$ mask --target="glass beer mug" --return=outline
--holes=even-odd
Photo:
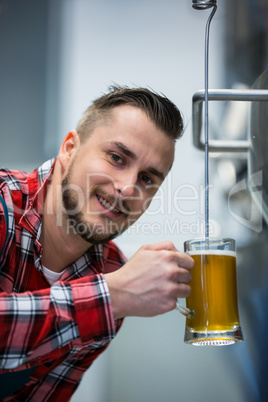
[[[186,300],[186,308],[177,303],[177,308],[182,314],[186,315],[186,325],[184,342],[194,345],[228,345],[243,341],[243,336],[239,320],[237,293],[236,262],[235,240],[228,238],[222,239],[204,238],[202,239],[189,240],[184,243],[184,251],[194,259],[195,263],[194,269],[192,271],[191,294]]]

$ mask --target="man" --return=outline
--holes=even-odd
[[[132,89],[116,87],[95,101],[88,109],[78,124],[77,129],[69,132],[62,144],[57,158],[46,163],[30,174],[14,171],[1,171],[0,192],[8,210],[8,221],[1,207],[1,231],[0,324],[1,331],[0,352],[0,377],[6,385],[10,380],[13,385],[2,396],[14,394],[4,400],[28,401],[69,400],[76,388],[84,372],[114,337],[121,326],[123,318],[129,316],[153,316],[165,313],[175,308],[177,298],[187,297],[190,293],[192,258],[178,251],[170,241],[144,246],[127,262],[118,248],[111,240],[125,230],[143,214],[171,168],[174,157],[175,140],[182,134],[182,119],[179,111],[168,99],[143,88]]]

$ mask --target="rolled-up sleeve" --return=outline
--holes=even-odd
[[[103,274],[99,274],[70,282],[72,290],[74,303],[76,321],[78,326],[81,342],[84,344],[90,344],[91,342],[102,341],[110,341],[116,336],[116,330],[110,300],[110,296],[107,284],[104,278]]]

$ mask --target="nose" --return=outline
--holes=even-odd
[[[114,187],[117,194],[124,198],[130,198],[134,196],[137,190],[137,175],[131,172],[123,172],[121,171],[118,176],[115,182],[114,183]]]

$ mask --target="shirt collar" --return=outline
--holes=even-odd
[[[26,229],[37,239],[39,238],[40,234],[40,228],[42,216],[44,202],[46,194],[46,190],[48,183],[51,178],[55,163],[56,159],[54,158],[48,161],[47,161],[28,175],[27,179],[28,189],[28,201],[26,209],[22,216],[20,220],[20,225]]]
[[[69,281],[77,278],[86,276],[94,274],[104,273],[104,251],[105,245],[100,244],[96,245],[93,245],[81,256],[73,263],[68,266],[65,270],[59,280],[67,280]]]

